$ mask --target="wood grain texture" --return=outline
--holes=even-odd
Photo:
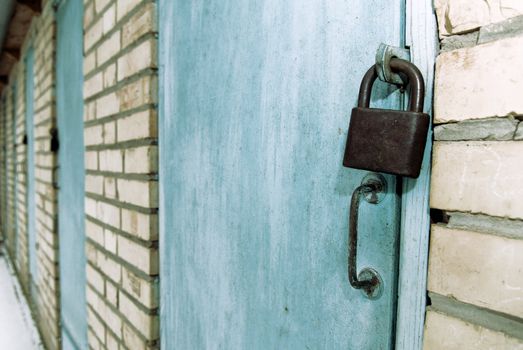
[[[350,111],[355,104],[362,76],[374,62],[376,49],[381,41],[398,47],[403,41],[403,1],[277,1],[160,1],[160,216],[162,349],[393,349],[398,240],[399,197],[395,190],[395,177],[387,176],[389,187],[387,198],[376,206],[362,202],[360,221],[360,244],[358,270],[368,265],[378,270],[385,282],[385,292],[380,300],[369,301],[349,285],[347,278],[347,210],[351,194],[367,172],[342,168],[342,160]],[[398,109],[400,99],[396,88],[377,82],[372,105]]]
[[[403,183],[402,213],[401,226],[397,320],[396,349],[409,350],[418,350],[422,348],[424,323],[426,303],[426,286],[429,232],[430,228],[429,205],[429,194],[431,163],[432,132],[430,131],[428,137],[421,173],[418,179],[405,179]],[[407,8],[406,43],[410,48],[412,62],[418,66],[424,77],[426,85],[425,110],[431,116],[432,108],[434,71],[434,63],[437,52],[437,31],[435,18],[431,0],[407,0]]]

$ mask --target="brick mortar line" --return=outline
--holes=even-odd
[[[84,128],[93,127],[91,126],[103,125],[107,123],[112,121],[116,121],[140,112],[151,110],[157,110],[157,103],[145,103],[141,105],[124,111],[122,111],[102,118],[98,118],[93,120],[84,121]]]
[[[101,36],[97,41],[93,43],[89,50],[85,51],[85,39],[84,42],[84,57],[88,55],[99,47],[109,38],[116,32],[122,29],[126,24],[130,23],[130,19],[136,14],[142,10],[149,3],[154,3],[154,1],[148,0],[142,0],[139,4],[135,5],[135,7],[119,20],[116,18],[115,25],[111,29],[111,30]],[[97,22],[101,20],[103,21],[103,15],[106,9],[103,11],[95,14],[92,22],[88,26],[83,28],[84,38],[89,30],[94,27]]]
[[[505,230],[512,225],[517,225],[519,224],[523,226],[523,220],[492,216],[490,215],[467,212],[451,211],[444,211],[449,217],[449,222],[445,224],[439,223],[435,225],[451,229],[466,230],[481,234],[497,237],[501,237],[510,239],[523,240],[523,233],[510,233],[510,230]],[[503,225],[504,229],[499,229],[499,225],[494,231],[495,224]],[[517,228],[513,227],[512,230],[517,232]],[[468,218],[471,221],[467,221]]]
[[[516,316],[510,315],[500,312],[450,298],[433,292],[429,292],[429,296],[433,304],[427,307],[427,311],[431,310],[437,312],[442,313],[461,320],[467,322],[495,331],[503,333],[519,339],[523,339],[523,319]]]
[[[50,111],[55,111],[55,102],[57,102],[53,99],[50,101],[45,103],[45,104],[34,109],[33,113],[35,117],[43,112],[46,108],[50,108],[52,110]],[[52,113],[51,116],[37,123],[34,123],[35,126],[37,126],[41,123],[46,120],[50,120],[55,119],[54,117],[54,113]]]
[[[112,93],[120,91],[125,87],[135,82],[140,80],[144,77],[148,77],[152,76],[157,77],[158,75],[158,67],[147,67],[135,72],[112,85],[110,87],[104,88],[98,92],[84,98],[84,104],[93,102],[98,100]]]
[[[148,182],[158,182],[158,172],[152,173],[126,173],[112,172],[96,170],[86,169],[86,175],[108,177],[116,179],[141,181]],[[90,193],[97,194],[92,192]]]
[[[104,196],[95,194],[87,193],[87,191],[85,197],[114,206],[121,209],[126,209],[140,213],[145,214],[158,214],[158,207],[144,207],[129,203],[124,202],[114,199],[108,198]]]
[[[86,214],[86,218],[92,223],[105,229],[107,229],[118,235],[128,239],[148,249],[159,249],[159,243],[158,239],[154,240],[145,240],[123,230],[116,228],[97,219]]]
[[[124,317],[120,317],[121,321],[125,323],[132,328],[140,339],[148,346],[154,347],[158,345],[158,339],[152,340],[148,340],[141,332],[137,330],[135,326],[130,323],[128,319]],[[125,350],[129,350],[129,348],[123,343],[123,339],[120,339],[112,330],[109,326],[94,309],[88,302],[88,307],[90,308],[94,315],[98,320],[100,322],[105,326],[106,331],[110,332],[112,336],[116,339],[119,344],[123,346]],[[109,303],[103,302],[107,305],[112,309],[115,308]],[[117,310],[117,315],[120,316],[123,315]],[[106,342],[100,342],[105,348]]]
[[[136,139],[119,142],[112,144],[106,144],[90,145],[85,147],[85,151],[94,151],[117,150],[122,150],[135,148],[143,146],[158,146],[158,137],[150,138],[146,138]]]
[[[96,66],[89,71],[84,73],[84,81],[88,80],[94,76],[99,73],[103,73],[104,70],[111,65],[117,63],[119,59],[127,54],[140,45],[149,40],[158,41],[158,32],[150,31],[145,33],[138,37],[124,48],[119,50],[112,56],[101,64],[96,63]],[[84,53],[84,58],[85,58],[93,52],[88,53]],[[116,70],[115,74],[118,72]]]
[[[57,185],[53,182],[48,182],[45,180],[43,180],[40,178],[35,177],[35,182],[38,184],[51,186],[54,190],[53,192],[56,192],[57,188],[54,186]],[[43,196],[44,197],[48,198],[48,196],[47,194],[36,191],[36,193]],[[51,198],[50,200],[54,202],[56,200]],[[40,169],[40,167],[37,168]]]
[[[139,302],[139,300],[134,296],[128,293],[120,284],[116,284],[111,281],[106,281],[106,283],[110,283],[114,285],[115,288],[127,296],[135,306],[149,316],[159,316],[159,307],[149,308]],[[101,298],[107,300],[105,296],[96,290],[95,286],[88,282],[87,280],[87,284],[93,291],[96,294]],[[88,264],[99,273],[105,276],[103,272],[91,264]],[[111,304],[110,302],[107,303]]]
[[[125,260],[119,257],[113,253],[108,251],[103,247],[99,244],[87,236],[86,239],[87,243],[91,244],[94,248],[103,253],[112,260],[112,263],[117,263],[122,266],[129,270],[141,278],[147,280],[156,279],[160,275],[150,275],[134,266]],[[105,273],[102,274],[112,281],[112,278]]]

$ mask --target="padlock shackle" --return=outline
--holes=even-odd
[[[425,89],[423,77],[420,71],[415,65],[408,61],[396,58],[390,60],[390,66],[392,70],[397,73],[400,72],[405,74],[408,78],[409,83],[411,87],[410,94],[409,111],[418,112],[423,112]],[[376,65],[373,65],[365,74],[361,83],[360,88],[358,102],[358,107],[369,108],[370,102],[370,98],[373,85],[378,76],[376,69]]]

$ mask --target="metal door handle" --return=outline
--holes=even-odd
[[[365,268],[357,275],[357,244],[358,234],[357,232],[359,207],[362,197],[369,203],[376,204],[380,201],[378,194],[386,191],[386,184],[385,179],[380,175],[376,174],[372,174],[366,177],[361,185],[357,187],[353,193],[351,201],[349,217],[349,235],[348,258],[348,276],[351,286],[356,289],[361,289],[369,299],[376,299],[381,296],[383,283],[379,274],[372,268]]]

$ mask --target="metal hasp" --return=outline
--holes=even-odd
[[[407,83],[398,73],[394,73],[391,68],[390,63],[391,59],[398,58],[403,60],[410,61],[410,51],[407,49],[384,44],[385,43],[381,43],[376,53],[376,69],[379,79],[385,82],[402,86]]]
[[[381,201],[380,194],[386,193],[386,182],[384,177],[378,174],[372,174],[364,179],[362,184],[356,188],[352,196],[349,217],[349,235],[348,258],[348,276],[351,286],[356,289],[361,289],[365,296],[370,299],[377,299],[381,296],[383,288],[383,282],[378,272],[371,268],[364,268],[358,275],[357,270],[358,220],[359,206],[362,198],[372,204],[376,204]]]
[[[392,58],[390,62],[390,68],[396,72],[402,72],[407,76],[410,87],[409,111],[369,108],[371,96],[372,86],[377,78],[376,65],[370,67],[362,80],[359,93],[358,106],[352,110],[343,165],[348,167],[417,178],[420,172],[429,124],[429,116],[423,112],[425,89],[423,78],[421,73],[415,65],[402,59]]]

